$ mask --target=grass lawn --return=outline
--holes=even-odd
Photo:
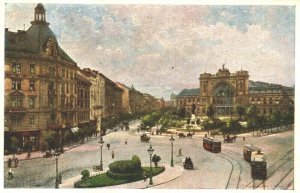
[[[73,187],[80,188],[85,188],[102,187],[116,185],[132,182],[134,182],[126,179],[113,179],[109,177],[108,177],[106,173],[104,173],[102,174],[88,178],[87,182],[81,181],[75,184],[77,185]],[[161,173],[165,170],[163,167],[157,167],[159,168],[152,167],[153,176],[157,175]],[[148,177],[150,174],[150,167],[143,167],[143,168],[146,172]],[[135,181],[143,180],[143,177],[139,178],[141,179],[136,179]]]

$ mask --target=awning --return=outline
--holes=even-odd
[[[78,132],[79,128],[78,127],[74,127],[70,129],[73,133]]]

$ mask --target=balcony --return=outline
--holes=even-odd
[[[56,129],[61,129],[62,127],[62,125],[60,124],[48,124],[47,127],[47,129],[53,129],[51,130]]]
[[[17,107],[19,108],[9,108],[5,110],[7,112],[11,114],[21,114],[26,113],[26,109],[22,107]]]

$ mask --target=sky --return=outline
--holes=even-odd
[[[205,72],[215,74],[224,65],[233,73],[241,69],[249,71],[250,80],[293,86],[295,85],[295,6],[277,5],[228,5],[120,5],[82,4],[44,4],[46,11],[46,20],[50,23],[50,27],[57,37],[59,44],[77,64],[80,68],[89,68],[94,69],[102,73],[112,80],[134,87],[141,92],[148,93],[158,98],[163,97],[168,100],[172,91],[176,94],[186,88],[199,88],[199,75]],[[33,20],[35,4],[5,4],[5,25],[11,32],[20,29],[28,29]]]

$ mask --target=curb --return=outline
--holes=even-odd
[[[167,183],[176,179],[183,173],[184,169],[182,168],[181,167],[181,171],[178,175],[171,179],[167,181],[163,182],[153,185],[149,186],[149,185],[143,188],[140,189],[145,189],[157,186],[163,184]]]
[[[21,158],[19,159],[18,157],[18,161],[23,161],[36,159],[41,158],[45,158],[42,156],[37,156],[39,157],[25,158]],[[83,144],[77,144],[68,149],[64,150],[64,152],[66,152]],[[4,163],[8,162],[9,161],[4,161]]]

